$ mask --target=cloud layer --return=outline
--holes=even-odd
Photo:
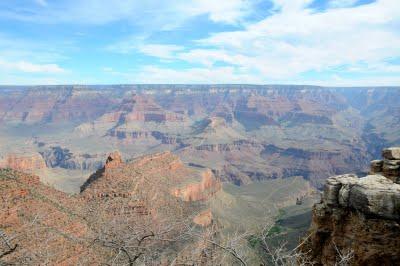
[[[24,46],[26,57],[11,48],[16,42],[8,38],[9,45],[0,45],[4,52],[0,52],[0,68],[12,75],[18,73],[57,74],[61,84],[71,80],[94,83],[290,83],[334,85],[397,85],[400,81],[400,10],[398,0],[357,1],[349,0],[316,1],[310,0],[222,0],[218,2],[207,0],[136,1],[132,0],[102,1],[98,0],[80,1],[75,0],[54,2],[37,0],[30,4],[0,5],[0,19],[16,27],[28,24],[48,30],[52,38],[57,37],[57,46],[44,40],[36,40],[44,45],[39,49],[34,44],[29,52]],[[63,39],[60,46],[59,36],[67,35],[78,28],[85,32]],[[44,55],[55,54],[60,56],[45,60],[32,56],[36,53]],[[0,26],[0,36],[11,35],[10,30]],[[59,47],[46,50],[43,46]]]

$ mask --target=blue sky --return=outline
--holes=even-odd
[[[110,84],[133,83],[207,83],[306,84],[344,86],[400,85],[400,0],[194,0],[145,1],[137,0],[1,0],[0,5],[0,84]]]

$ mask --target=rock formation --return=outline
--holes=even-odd
[[[111,153],[108,157],[105,164],[105,169],[116,168],[122,165],[123,163],[121,155],[118,151],[114,151],[116,152]]]
[[[81,217],[81,211],[85,205],[82,201],[44,185],[39,181],[39,177],[7,169],[0,169],[0,192],[2,199],[0,203],[0,256],[0,265],[26,265],[30,264],[75,265],[82,261],[86,264],[96,264],[95,262],[101,260],[101,253],[105,252],[103,248],[96,244],[92,247],[85,240],[92,232],[86,220]],[[4,243],[6,239],[9,246]]]
[[[371,162],[371,173],[374,174],[380,174],[385,176],[390,179],[394,182],[396,183],[400,183],[400,148],[397,147],[393,148],[383,149],[382,155],[384,159],[382,160],[375,160]]]
[[[6,168],[10,168],[16,170],[27,172],[33,172],[33,171],[46,168],[46,166],[45,162],[43,158],[39,153],[25,154],[16,154],[12,153],[7,155],[3,162],[0,162],[0,167]]]
[[[369,161],[389,143],[395,145],[400,144],[400,137],[394,133],[400,130],[400,111],[398,100],[400,93],[399,88],[324,88],[312,86],[192,85],[110,85],[106,86],[28,86],[14,87],[2,86],[0,90],[0,118],[3,137],[0,144],[1,156],[5,156],[5,151],[13,152],[28,139],[33,137],[46,144],[46,147],[33,147],[32,152],[41,152],[48,167],[82,170],[96,170],[103,166],[102,159],[112,147],[125,151],[124,146],[128,147],[129,157],[136,157],[157,146],[160,150],[175,150],[178,155],[188,159],[188,163],[198,164],[220,172],[222,179],[239,184],[265,179],[302,175],[319,189],[327,177],[342,173],[367,170]],[[395,166],[386,165],[385,171],[396,171]],[[85,158],[86,153],[92,158]]]
[[[310,231],[310,236],[305,243],[302,249],[319,265],[333,265],[340,262],[347,254],[351,265],[396,265],[400,260],[400,190],[398,164],[400,157],[400,147],[383,149],[382,155],[385,159],[372,161],[370,174],[364,177],[359,178],[355,175],[349,174],[331,177],[327,179],[321,202],[315,205],[313,209],[313,219]]]
[[[44,159],[46,163],[47,167],[51,168],[58,167],[66,169],[92,170],[96,170],[102,167],[104,163],[102,160],[104,155],[83,153],[79,154],[74,154],[74,152],[66,148],[58,146],[52,146],[50,147],[41,147],[40,153]]]
[[[32,264],[73,265],[80,264],[91,265],[100,264],[112,258],[121,260],[119,264],[126,264],[126,260],[133,266],[132,258],[137,256],[135,260],[148,261],[144,264],[163,261],[179,256],[181,250],[197,245],[198,238],[191,239],[182,233],[195,224],[200,229],[213,223],[213,216],[206,201],[221,188],[220,182],[216,180],[210,170],[203,171],[185,166],[178,157],[170,152],[166,152],[140,157],[130,162],[123,162],[121,155],[117,150],[108,156],[104,166],[91,176],[81,188],[81,193],[71,196],[40,183],[39,177],[22,173],[9,169],[0,169],[0,194],[2,195],[0,203],[0,264]],[[126,245],[125,257],[117,254],[122,247],[117,245]],[[173,193],[182,187],[181,193]],[[148,254],[144,255],[144,249]]]
[[[221,183],[214,176],[212,172],[209,169],[201,173],[201,181],[188,184],[183,187],[178,188],[173,191],[174,195],[181,198],[185,201],[197,201],[206,200],[210,199],[213,195],[221,189]]]

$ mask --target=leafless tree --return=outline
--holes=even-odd
[[[12,239],[2,230],[0,228],[1,251],[0,249],[0,259],[7,255],[11,254],[12,253],[17,249],[18,245],[19,244],[12,243]]]
[[[354,250],[350,249],[345,249],[343,250],[339,249],[337,245],[333,241],[333,245],[335,249],[337,256],[335,266],[345,266],[350,265],[352,260],[354,256]]]

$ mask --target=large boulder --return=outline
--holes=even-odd
[[[357,182],[358,177],[356,175],[352,174],[347,174],[343,175],[340,175],[331,177],[327,179],[325,186],[323,197],[323,201],[328,205],[330,205],[335,206],[339,204],[339,192],[341,189],[343,185]]]
[[[369,215],[389,219],[400,220],[400,184],[395,183],[386,177],[381,175],[370,175],[360,178],[355,175],[349,174],[345,175],[334,176],[327,179],[323,196],[323,202],[326,206],[330,206],[334,208],[350,208],[355,209],[367,215]]]
[[[400,160],[400,147],[393,147],[389,148],[383,149],[382,153],[382,157],[389,160]]]
[[[388,219],[400,220],[400,185],[395,183],[383,176],[379,175],[369,175],[359,179],[358,182],[353,185],[349,197],[349,206],[366,214]]]

